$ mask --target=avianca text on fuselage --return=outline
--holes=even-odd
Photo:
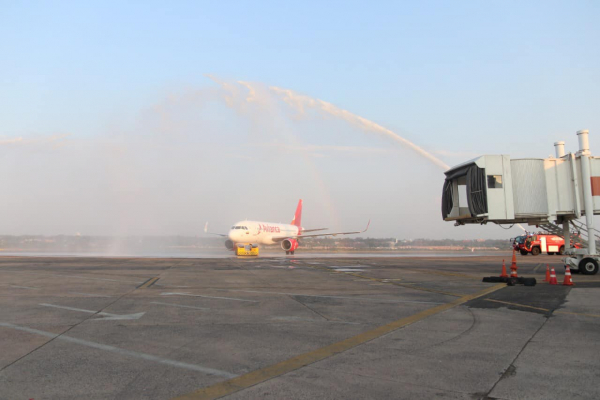
[[[259,224],[259,231],[271,233],[280,233],[281,231],[281,229],[277,226],[273,226],[266,224]]]

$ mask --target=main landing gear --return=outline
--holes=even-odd
[[[286,255],[291,255],[289,254],[294,255],[294,251],[286,251]]]

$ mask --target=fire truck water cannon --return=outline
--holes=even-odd
[[[569,256],[563,260],[566,266],[586,274],[597,274],[600,258],[597,252],[596,239],[600,238],[599,231],[594,229],[593,216],[600,214],[600,157],[591,157],[587,130],[577,131],[579,150],[575,153],[565,153],[564,142],[555,142],[556,157],[511,159],[509,155],[484,155],[458,165],[446,171],[442,194],[442,216],[444,220],[454,222],[456,226],[468,224],[510,224],[525,223],[536,226],[551,234],[565,239],[561,247],[543,245],[548,253],[563,253]],[[578,220],[585,216],[585,224]]]

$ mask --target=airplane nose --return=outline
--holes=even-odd
[[[233,230],[230,230],[228,234],[228,238],[233,241],[235,241],[235,235]]]

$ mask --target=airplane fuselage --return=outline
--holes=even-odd
[[[282,240],[274,241],[273,238],[279,238],[289,236],[295,236],[300,234],[300,228],[294,225],[254,221],[240,221],[233,225],[228,234],[228,238],[234,243],[253,244],[274,244]]]

